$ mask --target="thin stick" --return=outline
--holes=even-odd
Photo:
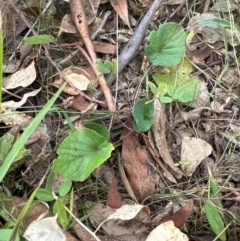
[[[102,90],[106,99],[109,111],[113,111],[115,110],[114,105],[113,98],[110,90],[106,82],[104,75],[100,72],[98,71],[96,67],[93,63],[90,58],[81,46],[78,46],[78,48],[80,51],[82,53],[89,63],[94,71],[97,77],[99,77],[99,79],[98,80]]]
[[[210,0],[206,0],[204,8],[202,13],[207,13],[209,8],[210,2]]]
[[[94,47],[90,38],[89,31],[85,14],[85,12],[83,4],[81,0],[70,0],[69,3],[73,20],[79,32],[82,37],[87,49],[90,56],[92,60],[93,64],[95,64],[97,60],[96,54],[94,50]]]

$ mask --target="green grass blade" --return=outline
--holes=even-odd
[[[59,90],[56,93],[48,102],[43,108],[32,121],[20,137],[16,142],[6,158],[0,168],[0,181],[1,183],[6,174],[9,168],[13,162],[15,158],[33,132],[40,123],[44,117],[48,112],[54,103],[57,98],[65,87],[65,84],[63,84]]]
[[[27,214],[28,214],[32,204],[37,192],[39,189],[41,185],[41,182],[35,189],[29,198],[26,204],[25,204],[23,209],[19,215],[17,220],[12,230],[11,238],[10,241],[15,240],[15,238],[16,238],[19,227],[22,222],[22,221]]]
[[[219,209],[220,213],[222,216],[223,217],[224,217],[223,210],[223,208],[219,193],[220,191],[220,189],[212,174],[211,170],[208,166],[208,170],[209,176],[210,186],[213,192],[214,198],[215,198],[214,202]]]
[[[225,241],[226,239],[226,232],[223,230],[225,229],[223,220],[216,207],[211,204],[212,203],[207,202],[204,206],[204,209],[209,223],[214,233],[218,236],[221,241]]]

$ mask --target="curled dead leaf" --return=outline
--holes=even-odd
[[[125,124],[126,126],[122,132],[123,141],[122,148],[122,163],[124,167],[129,183],[135,195],[138,200],[142,200],[148,196],[154,193],[156,184],[154,178],[154,173],[151,173],[150,168],[149,170],[147,159],[148,161],[148,154],[145,146],[141,145],[138,137],[132,128],[133,124],[133,117],[129,116]]]
[[[63,91],[71,95],[78,95],[79,93],[79,91],[84,91],[88,89],[91,83],[94,86],[96,86],[95,75],[92,70],[91,68],[85,67],[87,68],[83,68],[71,67],[73,68],[68,68],[62,71],[63,73],[68,79],[72,86],[69,84],[66,85]],[[54,86],[58,88],[65,82],[62,78],[60,78],[51,83],[49,83],[49,85]]]

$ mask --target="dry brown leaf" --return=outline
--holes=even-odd
[[[125,172],[123,167],[122,162],[120,155],[120,153],[121,152],[117,151],[118,167],[120,176],[123,184],[126,190],[132,199],[137,203],[138,203],[137,198],[136,198],[134,193],[130,185]]]
[[[133,123],[133,119],[130,115],[125,123],[126,127],[123,129],[122,136],[123,140],[122,147],[122,163],[124,167],[128,180],[135,195],[138,200],[142,200],[148,196],[154,193],[156,184],[152,177],[154,176],[149,170],[147,161],[148,159],[148,154],[146,150],[146,147],[141,145],[139,139],[137,135],[132,128]]]
[[[193,202],[193,200],[189,200],[185,205],[184,207],[183,207],[179,210],[170,216],[164,218],[160,220],[159,224],[161,224],[168,221],[173,221],[175,226],[176,227],[180,227],[185,224],[192,213],[194,205]]]
[[[129,20],[128,15],[128,7],[127,0],[110,0],[110,2],[115,11],[117,12],[119,16],[127,25],[131,31],[132,31]]]
[[[94,48],[96,52],[108,54],[115,54],[116,52],[116,45],[110,44],[104,42],[98,41],[93,41]]]
[[[107,196],[107,200],[106,205],[112,208],[116,209],[121,207],[122,205],[121,197],[117,187],[117,182],[115,177],[113,174],[112,178],[112,182],[109,188]]]
[[[239,72],[238,72],[239,70],[237,66],[233,66],[235,67],[228,67],[224,73],[223,77],[222,75],[222,81],[226,84],[228,85],[226,86],[234,86],[237,81],[238,81],[239,77]]]
[[[88,109],[88,108],[90,104],[90,102],[86,101],[86,100],[83,96],[79,95],[76,95],[74,98],[72,103],[74,107],[78,110],[83,111],[87,109]]]
[[[221,104],[219,101],[215,100],[211,102],[210,105],[211,108],[213,112],[217,113],[221,113],[225,111],[226,104],[225,103]]]
[[[165,131],[166,117],[164,112],[163,107],[158,99],[154,101],[154,107],[155,111],[154,112],[152,130],[154,137],[155,144],[160,155],[165,163],[174,171],[173,175],[178,179],[182,178],[183,172],[177,167],[176,167],[174,162],[170,154],[167,143],[165,135]]]
[[[212,150],[212,146],[203,140],[199,138],[189,137],[182,137],[181,157],[181,167],[184,172],[186,176],[191,176],[197,167],[204,159],[205,158],[211,154]]]
[[[21,86],[22,87],[26,87],[33,83],[33,82],[36,78],[36,73],[35,64],[33,60],[30,64],[25,68],[20,69],[16,72],[7,77],[4,77],[3,80],[3,87],[6,89],[13,89]]]
[[[26,23],[24,22],[19,14],[16,14],[15,10],[12,8],[11,4],[6,4],[6,5],[3,12],[2,10],[2,25],[4,36],[4,47],[10,51],[16,51],[15,47],[18,45],[18,41],[20,40],[21,42],[22,38],[15,38],[20,36],[19,35],[25,28],[26,30]],[[30,22],[35,19],[34,17],[25,15],[25,18]],[[22,6],[19,6],[20,9],[22,9]],[[5,1],[0,1],[0,3],[1,3]],[[5,59],[8,61],[8,58]]]

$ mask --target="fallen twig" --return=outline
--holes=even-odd
[[[89,54],[91,58],[93,63],[95,64],[97,60],[96,54],[94,50],[94,47],[90,38],[88,27],[85,14],[84,8],[83,4],[81,0],[70,0],[69,3],[73,20],[85,44]]]
[[[130,39],[121,52],[118,59],[118,74],[120,74],[123,70],[130,62],[136,55],[141,44],[145,36],[148,27],[150,22],[158,8],[162,0],[154,0],[154,1],[146,13]],[[108,85],[111,86],[114,82],[116,79],[116,75],[111,75],[111,74],[106,77]],[[94,94],[94,98],[98,99],[102,96],[102,92],[99,88]]]
[[[113,98],[110,90],[105,80],[104,75],[100,72],[98,71],[96,67],[87,54],[82,48],[83,47],[78,46],[78,48],[80,51],[84,56],[87,60],[91,66],[95,73],[98,78],[98,81],[100,85],[106,99],[109,111],[113,111],[115,110]]]

